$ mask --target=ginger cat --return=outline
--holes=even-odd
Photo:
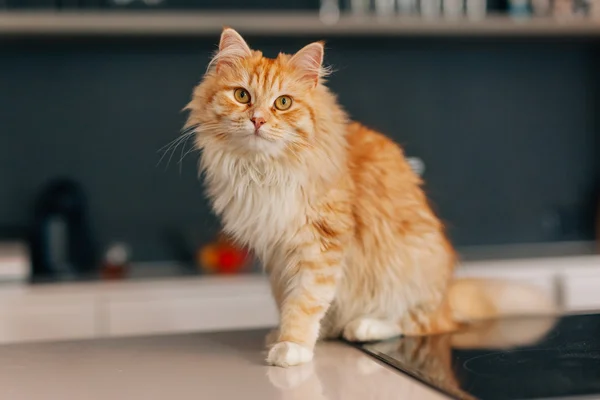
[[[422,335],[457,329],[461,322],[504,314],[545,312],[553,309],[549,300],[533,289],[497,282],[451,279],[456,257],[439,220],[429,206],[419,178],[410,168],[400,147],[387,137],[350,120],[323,82],[328,70],[323,67],[324,46],[320,41],[309,44],[293,55],[281,54],[275,59],[264,58],[260,51],[253,51],[235,30],[226,27],[222,33],[218,51],[186,109],[190,112],[186,129],[195,131],[197,148],[202,151],[200,166],[213,210],[221,219],[225,232],[255,253],[267,270],[280,315],[279,328],[270,335],[267,363],[284,367],[310,362],[317,339],[342,337],[351,341],[373,341],[400,335]]]

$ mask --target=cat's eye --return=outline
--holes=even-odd
[[[291,107],[292,103],[292,98],[289,96],[284,95],[279,97],[278,97],[275,101],[274,105],[276,109],[283,111],[288,109]]]
[[[241,88],[237,88],[234,92],[234,96],[237,101],[243,104],[245,104],[249,103],[251,99],[250,95],[245,89]]]

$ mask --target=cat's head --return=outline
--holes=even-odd
[[[219,146],[221,151],[232,152],[239,156],[254,156],[274,158],[285,157],[287,153],[299,152],[312,146],[315,140],[314,136],[319,123],[327,125],[327,118],[343,118],[340,112],[331,109],[335,104],[335,99],[322,84],[326,70],[323,66],[324,47],[322,42],[310,43],[293,55],[280,54],[274,59],[264,57],[260,51],[252,50],[238,33],[230,28],[225,28],[221,35],[218,52],[210,63],[202,82],[196,87],[192,100],[187,108],[190,112],[188,126],[197,126],[197,147]],[[323,116],[328,112],[333,115]]]

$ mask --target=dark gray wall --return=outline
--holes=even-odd
[[[428,191],[457,245],[468,245],[590,239],[592,235],[592,196],[597,180],[598,141],[594,45],[585,42],[422,40],[340,38],[329,40],[327,60],[337,69],[329,83],[354,118],[389,134],[404,146],[408,154],[424,158]],[[101,245],[116,238],[131,242],[137,260],[171,259],[177,255],[170,233],[182,230],[206,238],[219,226],[209,213],[196,174],[197,155],[191,153],[179,167],[180,152],[176,153],[168,166],[158,165],[160,148],[176,137],[185,117],[180,111],[201,76],[217,37],[208,39],[82,40],[37,40],[0,42],[0,226],[22,226],[30,223],[34,196],[43,184],[55,176],[66,175],[81,181],[89,195],[94,231]],[[311,38],[270,39],[249,37],[249,42],[269,55],[297,49]]]

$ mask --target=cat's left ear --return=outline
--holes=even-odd
[[[290,64],[292,65],[302,72],[303,79],[307,79],[314,83],[315,87],[318,83],[320,78],[324,76],[326,72],[322,65],[324,54],[324,42],[315,42],[306,46],[297,52],[290,60]]]

